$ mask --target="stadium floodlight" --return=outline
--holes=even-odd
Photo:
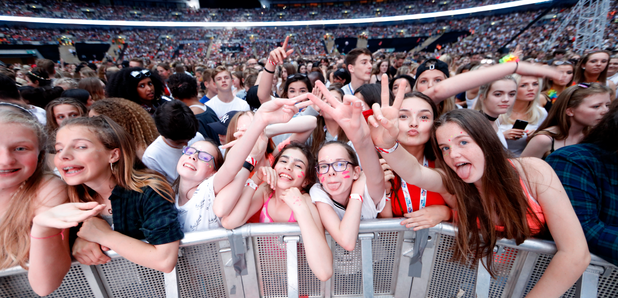
[[[72,19],[48,18],[13,16],[0,16],[0,21],[7,22],[70,25],[86,25],[99,26],[122,27],[175,27],[173,28],[186,27],[218,28],[227,27],[236,27],[241,24],[244,27],[282,27],[305,26],[346,25],[371,24],[378,23],[431,19],[443,17],[451,17],[461,15],[467,15],[498,10],[552,2],[554,0],[520,0],[508,2],[454,10],[396,16],[346,19],[322,20],[288,21],[258,22],[228,22],[177,22],[167,21],[163,22],[153,21],[134,21],[112,20],[94,20]]]

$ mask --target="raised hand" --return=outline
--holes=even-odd
[[[263,166],[257,171],[256,175],[258,180],[263,181],[268,184],[269,184],[270,188],[274,190],[276,187],[277,180],[278,178],[277,174],[275,170],[269,166]]]
[[[404,82],[404,85],[398,87],[398,91],[392,106],[389,105],[389,98],[388,77],[385,73],[382,77],[381,85],[381,108],[376,102],[372,108],[375,113],[368,118],[372,139],[375,145],[382,148],[392,148],[396,143],[399,132],[398,122],[399,112],[403,99],[407,82]]]
[[[306,93],[291,99],[274,99],[262,104],[254,116],[267,124],[265,125],[277,123],[285,123],[292,119],[293,116],[302,108],[306,107],[312,103],[306,100],[308,95]]]
[[[105,205],[94,202],[90,202],[86,203],[69,203],[58,205],[35,216],[33,220],[34,224],[44,227],[56,228],[59,229],[64,229],[77,226],[79,223],[99,214],[104,209]]]
[[[289,36],[287,36],[284,42],[281,47],[278,47],[269,53],[269,60],[275,63],[276,64],[283,64],[285,59],[291,55],[294,50],[295,49],[287,49],[288,46]]]
[[[324,99],[324,102],[312,94],[308,97],[312,102],[320,108],[323,114],[328,114],[336,121],[346,134],[347,137],[354,143],[358,143],[369,136],[369,128],[363,118],[362,113],[363,101],[353,96],[348,95],[344,96],[343,103],[333,96],[321,82],[316,81],[316,88],[320,89]]]

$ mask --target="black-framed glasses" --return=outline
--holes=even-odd
[[[197,153],[198,160],[205,162],[215,161],[214,160],[214,156],[213,156],[205,151],[201,151],[196,149],[196,148],[188,146],[184,146],[186,147],[183,147],[183,154],[190,156],[191,156]]]
[[[329,163],[322,163],[318,164],[317,169],[318,173],[320,174],[324,174],[328,173],[331,167],[332,167],[335,172],[341,172],[345,171],[348,166],[349,165],[353,165],[353,163],[348,161],[335,161],[337,162]]]
[[[146,78],[151,76],[151,72],[147,69],[142,69],[144,70],[138,71],[139,70],[133,71],[130,74],[130,75],[135,78],[140,79]]]

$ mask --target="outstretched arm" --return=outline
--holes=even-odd
[[[524,62],[511,62],[480,69],[451,77],[422,92],[433,99],[435,103],[439,103],[444,100],[459,93],[478,87],[506,76],[515,73],[525,76],[548,77],[558,81],[562,74],[552,67],[535,65]]]
[[[276,69],[276,64],[283,64],[285,58],[287,58],[293,51],[293,49],[288,50],[287,47],[289,39],[289,36],[287,36],[282,46],[277,48],[270,52],[268,60],[264,68],[264,71],[262,71],[258,89],[258,97],[261,103],[265,103],[271,99],[271,88],[273,80],[274,73]]]

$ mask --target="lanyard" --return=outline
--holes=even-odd
[[[407,207],[407,213],[411,213],[414,211],[409,191],[407,185],[407,183],[402,179],[404,178],[400,178],[402,191],[403,192]],[[427,192],[426,190],[421,188],[420,191],[420,195],[419,210],[424,208],[426,204]],[[423,159],[423,165],[424,167],[428,167],[428,163],[425,157]]]
[[[350,95],[354,95],[354,90],[352,90],[351,85],[351,83],[347,85],[348,88],[350,92]]]

